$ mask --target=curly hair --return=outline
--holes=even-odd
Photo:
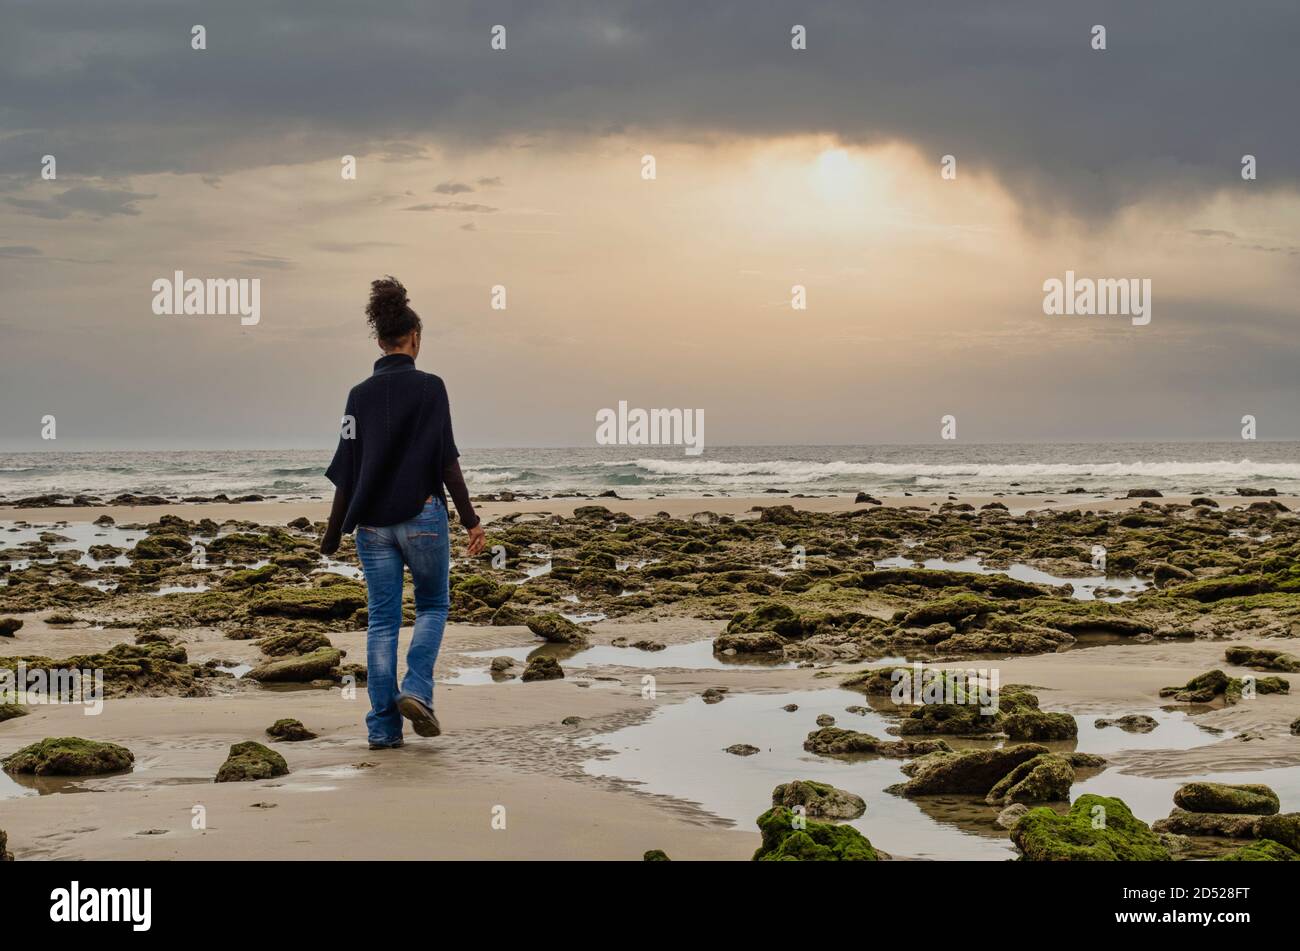
[[[370,296],[366,309],[367,320],[375,337],[382,346],[391,347],[398,345],[412,332],[422,330],[421,318],[410,308],[406,288],[392,275],[372,281]]]

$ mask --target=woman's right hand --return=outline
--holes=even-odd
[[[484,549],[486,544],[486,535],[481,523],[468,530],[469,537],[468,552],[468,557],[474,557],[481,553]]]

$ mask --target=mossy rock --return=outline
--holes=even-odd
[[[1225,855],[1219,856],[1215,861],[1300,861],[1300,854],[1284,845],[1269,839],[1263,839],[1246,845]]]
[[[945,622],[961,627],[963,622],[999,610],[999,603],[975,595],[962,594],[925,603],[905,613],[900,622],[906,626],[923,626]]]
[[[460,598],[479,602],[495,609],[501,607],[514,593],[516,586],[510,584],[498,583],[479,575],[470,575],[455,581],[451,588],[453,600]]]
[[[291,718],[283,718],[278,720],[266,730],[267,734],[276,739],[287,742],[300,742],[317,738],[317,734],[307,729],[300,720]]]
[[[1068,801],[1070,788],[1075,779],[1075,771],[1069,760],[1062,756],[1052,753],[1039,755],[1019,765],[995,784],[986,797],[986,803],[997,805],[1009,805],[1015,803],[1034,803],[1058,801]]]
[[[366,589],[362,586],[347,582],[320,587],[306,588],[283,588],[273,589],[253,599],[247,608],[251,614],[295,618],[307,618],[321,620],[339,620],[351,617],[357,610],[367,605]]]
[[[666,862],[671,860],[664,850],[655,849],[646,851],[643,856],[643,861],[650,862]]]
[[[866,804],[863,798],[828,784],[805,780],[797,780],[776,786],[772,794],[772,805],[786,807],[792,809],[797,806],[803,806],[808,817],[821,819],[850,820],[862,816],[866,810]]]
[[[520,679],[524,682],[559,679],[564,678],[564,673],[558,661],[553,657],[542,655],[531,658]]]
[[[4,703],[0,705],[0,722],[30,714],[24,705],[13,703]]]
[[[23,627],[24,622],[22,619],[10,617],[0,618],[0,636],[7,637],[14,637],[17,631]]]
[[[46,738],[23,748],[1,761],[5,772],[31,774],[42,776],[87,776],[128,771],[133,767],[134,756],[128,749],[116,744],[73,737]]]
[[[1272,839],[1295,851],[1300,852],[1300,813],[1288,813],[1261,817],[1256,824],[1256,835],[1260,838]]]
[[[1275,649],[1244,646],[1228,647],[1225,653],[1225,658],[1228,663],[1257,669],[1296,673],[1300,672],[1300,656]]]
[[[1206,782],[1193,782],[1180,787],[1174,794],[1173,800],[1177,806],[1189,812],[1206,813],[1266,815],[1278,814],[1280,807],[1279,796],[1267,785],[1255,784],[1236,785]]]
[[[1156,834],[1145,823],[1133,816],[1126,804],[1116,798],[1087,794],[1079,797],[1064,816],[1044,806],[1030,810],[1011,831],[1011,839],[1021,851],[1024,859],[1031,861],[1169,861],[1171,856]]]
[[[280,754],[257,742],[247,741],[232,745],[227,759],[218,770],[215,782],[230,782],[253,781],[286,775],[289,771],[287,763]]]
[[[235,571],[225,577],[221,583],[224,588],[235,590],[243,590],[251,587],[270,583],[280,571],[279,565],[269,564],[258,568]]]
[[[526,626],[528,618],[527,614],[510,604],[503,604],[493,612],[489,622],[492,626]]]
[[[258,647],[265,655],[278,657],[296,654],[308,654],[323,648],[333,648],[332,643],[327,636],[318,632],[291,632],[262,638],[258,642]]]
[[[977,750],[954,754],[943,754],[928,761],[900,790],[907,796],[946,794],[961,794],[987,796],[997,783],[1023,763],[1050,752],[1047,748],[1038,744],[1022,744],[991,750]]]
[[[208,692],[200,678],[211,675],[201,667],[188,663],[184,646],[163,642],[141,644],[118,644],[103,653],[80,655],[60,659],[38,656],[0,657],[0,667],[14,668],[18,662],[25,662],[29,668],[38,667],[56,671],[103,670],[104,694],[109,698],[128,696],[205,696]]]
[[[1255,838],[1259,817],[1251,814],[1196,813],[1174,808],[1168,817],[1156,821],[1151,825],[1154,832],[1189,836],[1239,838]]]
[[[144,536],[127,555],[133,561],[149,561],[173,559],[187,554],[193,550],[193,544],[188,537],[169,533]]]
[[[1001,718],[999,726],[1012,739],[1024,741],[1057,741],[1077,738],[1078,730],[1077,722],[1072,715],[1062,712],[1046,712],[1036,710],[1016,713]]]
[[[6,831],[0,828],[0,862],[9,862],[14,861],[14,856],[7,849],[8,840]]]
[[[1215,669],[1196,676],[1181,686],[1164,687],[1159,690],[1159,697],[1171,697],[1182,702],[1207,703],[1227,691],[1231,680],[1223,671]]]
[[[532,616],[527,619],[526,623],[531,632],[551,643],[583,645],[587,643],[586,632],[579,626],[556,612],[550,612]]]
[[[796,828],[794,812],[784,806],[775,806],[758,817],[757,822],[763,841],[752,857],[756,861],[878,861],[879,857],[867,837],[852,826],[800,819],[801,828]]]
[[[294,682],[300,683],[324,679],[334,679],[343,656],[340,650],[333,648],[322,648],[308,654],[288,657],[268,662],[257,667],[247,673],[246,678],[263,683]]]

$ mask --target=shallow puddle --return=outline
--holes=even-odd
[[[1014,563],[1005,569],[987,568],[977,557],[951,561],[940,558],[929,559],[919,562],[900,556],[895,556],[874,561],[875,568],[910,568],[919,567],[931,570],[945,570],[985,575],[1000,574],[1022,581],[1059,587],[1069,584],[1073,586],[1073,597],[1078,600],[1096,600],[1096,588],[1116,589],[1123,594],[1102,596],[1101,600],[1112,602],[1127,600],[1147,589],[1148,583],[1139,578],[1128,576],[1109,576],[1059,577],[1024,564]]]
[[[575,743],[593,751],[613,751],[585,761],[582,767],[591,775],[616,777],[637,784],[641,790],[697,803],[705,810],[748,829],[768,806],[774,786],[799,778],[826,782],[865,798],[867,814],[852,823],[884,851],[901,856],[940,859],[1008,859],[1016,854],[1005,831],[993,824],[999,810],[971,796],[939,796],[908,799],[883,790],[906,779],[901,770],[904,760],[873,756],[830,758],[805,752],[801,746],[822,713],[834,716],[837,726],[887,738],[899,717],[878,699],[865,713],[847,713],[846,706],[866,706],[868,698],[854,691],[831,689],[767,694],[729,693],[721,703],[708,705],[700,697],[658,708],[646,722],[606,734],[578,739]],[[1207,733],[1181,711],[1145,710],[1160,723],[1150,734],[1133,734],[1114,728],[1096,729],[1092,723],[1100,714],[1081,716],[1079,741],[1044,744],[1054,749],[1109,754],[1128,749],[1182,749],[1218,742],[1229,734]],[[1121,775],[1112,769],[1074,785],[1072,797],[1088,792],[1120,796],[1148,821],[1169,814],[1174,789],[1198,776],[1156,781]],[[1250,773],[1226,782],[1270,782],[1295,809],[1293,790],[1300,794],[1300,769]],[[1005,741],[945,738],[958,750],[1002,745]],[[737,742],[758,746],[761,752],[744,758],[724,751]],[[782,708],[792,702],[800,708],[791,714]]]
[[[759,658],[767,655],[745,655],[744,661],[714,654],[710,640],[689,643],[669,645],[658,651],[647,651],[637,648],[596,645],[576,650],[565,645],[545,644],[467,652],[464,656],[491,658],[499,656],[508,656],[525,663],[534,656],[555,656],[564,667],[583,668],[603,666],[616,666],[651,669],[659,668],[708,669],[763,669],[796,667],[796,663],[774,656],[773,660],[765,662]]]

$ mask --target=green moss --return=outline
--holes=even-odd
[[[664,850],[655,849],[646,851],[643,856],[643,861],[652,862],[666,862],[671,860]]]
[[[772,805],[791,808],[803,806],[808,817],[840,820],[857,818],[863,815],[866,809],[866,803],[861,797],[837,788],[829,784],[806,780],[796,780],[776,786],[772,794]]]
[[[23,748],[1,761],[6,772],[42,775],[83,776],[119,772],[131,769],[135,756],[127,749],[119,745],[73,737],[60,737],[46,739]]]
[[[556,612],[548,612],[543,614],[531,616],[527,619],[526,624],[532,633],[552,643],[577,644],[586,644],[587,638],[584,629]]]
[[[1177,806],[1190,812],[1203,813],[1270,815],[1279,813],[1280,803],[1278,795],[1266,785],[1254,784],[1235,785],[1206,782],[1193,782],[1180,787],[1174,794],[1174,801]]]
[[[565,676],[562,669],[556,658],[546,655],[538,655],[531,659],[520,678],[524,682],[543,680],[561,679]]]
[[[259,743],[246,741],[231,746],[227,760],[220,767],[215,779],[217,783],[260,780],[284,775],[289,772],[288,765],[283,756]]]
[[[255,598],[249,605],[248,610],[255,615],[270,615],[293,618],[308,618],[326,620],[346,618],[367,605],[366,588],[354,583],[341,583],[324,587],[302,588],[283,588],[273,589]]]
[[[901,621],[906,626],[922,626],[945,622],[961,627],[961,623],[1000,609],[998,603],[975,595],[963,594],[928,602],[905,613]]]
[[[340,650],[333,648],[322,648],[305,655],[296,655],[262,664],[247,673],[246,677],[251,680],[264,683],[279,682],[295,682],[300,683],[324,679],[334,679],[343,656]]]
[[[1017,766],[993,786],[985,800],[991,804],[1006,805],[1014,803],[1030,803],[1068,800],[1070,788],[1075,779],[1075,771],[1067,758],[1051,753],[1039,755]]]
[[[1269,839],[1261,839],[1220,857],[1216,861],[1300,861],[1300,854],[1284,845]]]
[[[14,703],[4,703],[0,705],[0,722],[2,722],[22,716],[28,715],[29,711],[22,705]]]
[[[1295,851],[1300,852],[1300,813],[1288,813],[1261,817],[1256,824],[1256,835],[1261,838],[1272,839]]]
[[[258,585],[270,583],[279,572],[281,568],[273,563],[258,568],[235,571],[225,577],[222,582],[223,587],[234,590],[242,590]]]
[[[753,856],[754,861],[878,861],[879,857],[867,838],[852,826],[802,820],[803,829],[795,828],[795,815],[789,808],[778,806],[770,809],[757,818],[757,822],[762,838],[761,844]]]
[[[1086,794],[1079,797],[1064,816],[1046,807],[1031,809],[1011,831],[1011,837],[1026,861],[1168,861],[1172,855],[1144,822],[1136,818],[1120,799]]]

